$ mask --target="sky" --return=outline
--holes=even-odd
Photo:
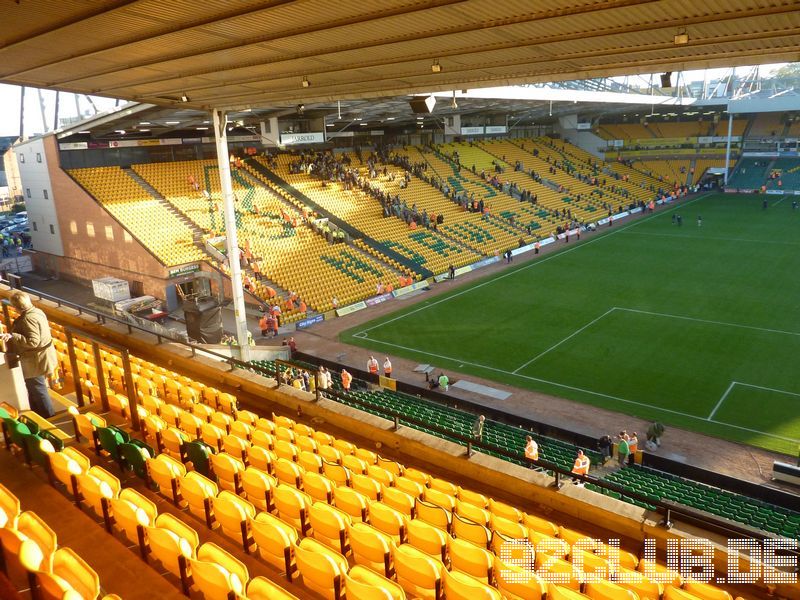
[[[46,125],[43,125],[38,90],[27,87],[25,97],[25,113],[24,132],[27,136],[53,129],[56,93],[45,89],[41,92],[44,103]],[[0,136],[18,135],[20,126],[20,88],[14,85],[0,84]],[[80,109],[81,115],[88,116],[95,112],[86,97],[62,92],[59,102],[59,116],[64,117],[75,117]],[[731,69],[711,69],[706,72],[702,71],[691,71],[683,73],[685,82],[726,77]],[[99,112],[113,108],[117,102],[115,99],[91,97]],[[786,63],[760,66],[762,76],[773,72]],[[737,67],[736,72],[737,76],[745,76],[752,67]],[[645,83],[650,80],[648,75],[642,75],[640,82]],[[635,83],[637,78],[631,76],[631,83]],[[79,102],[76,107],[76,96]]]

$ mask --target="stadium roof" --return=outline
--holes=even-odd
[[[797,0],[552,0],[546,3],[527,0],[235,0],[17,0],[0,6],[0,81],[193,109],[225,108],[229,109],[378,97],[520,83],[569,80],[615,75],[794,61],[800,52],[800,12]],[[687,34],[687,44],[677,36]]]

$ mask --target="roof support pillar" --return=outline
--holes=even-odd
[[[728,183],[729,173],[729,169],[731,148],[733,120],[733,114],[729,112],[728,129],[727,136],[725,165],[724,178],[724,184],[726,187]]]
[[[248,341],[248,331],[245,308],[240,259],[240,253],[236,225],[235,204],[230,167],[230,160],[227,143],[227,116],[225,111],[214,109],[212,113],[218,165],[223,201],[223,211],[226,230],[227,254],[230,269],[237,339],[240,351],[240,359],[244,361],[250,361],[250,347]]]

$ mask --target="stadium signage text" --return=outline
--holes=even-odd
[[[173,278],[199,271],[200,269],[200,264],[190,264],[174,268],[169,270],[168,274],[168,278]]]
[[[310,144],[319,143],[324,143],[325,137],[323,132],[315,132],[311,133],[291,134],[280,134],[280,144],[283,145]]]
[[[700,538],[682,539],[674,538],[666,540],[666,571],[656,570],[656,539],[645,538],[642,559],[644,568],[642,572],[620,569],[620,539],[612,539],[607,542],[590,538],[579,539],[571,548],[564,540],[556,538],[544,539],[535,546],[526,538],[505,541],[500,548],[500,560],[512,568],[500,570],[501,578],[511,583],[527,584],[534,575],[548,583],[567,584],[572,580],[588,583],[596,583],[607,579],[612,572],[617,582],[636,584],[648,581],[669,585],[678,574],[684,579],[700,583],[721,584],[752,584],[762,581],[766,584],[797,584],[798,554],[787,554],[798,549],[799,540],[786,538],[751,539],[728,539],[724,552],[727,556],[726,574],[716,574],[714,566],[715,545],[707,539]],[[585,572],[583,555],[593,555],[596,548],[604,548],[604,556],[608,566],[594,566]],[[572,571],[551,570],[557,563],[557,557],[567,552],[572,558]],[[535,555],[550,556],[536,569]]]
[[[324,321],[324,314],[319,314],[302,320],[296,323],[296,329],[304,329],[321,322]]]

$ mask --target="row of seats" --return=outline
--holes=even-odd
[[[25,572],[27,587],[36,591],[36,596],[40,600],[95,600],[102,595],[99,575],[70,547],[59,546],[56,533],[33,511],[23,511],[19,499],[0,483],[0,548],[2,552],[2,564],[5,575],[14,581],[18,572]],[[103,596],[103,600],[120,600],[118,596],[111,594]],[[15,420],[9,415],[4,418]]]

